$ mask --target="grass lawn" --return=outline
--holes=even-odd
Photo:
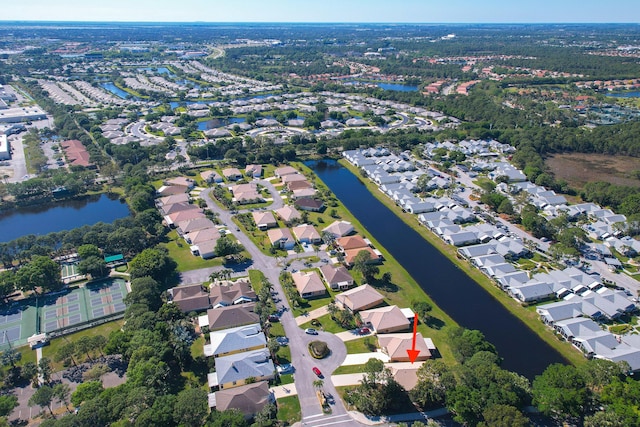
[[[280,346],[276,354],[278,360],[277,360],[279,364],[284,364],[291,363],[291,351],[289,346]]]
[[[173,230],[168,233],[169,242],[162,245],[167,248],[167,249],[171,258],[177,262],[177,271],[180,272],[203,268],[223,265],[224,261],[222,258],[216,258],[205,260],[198,256],[194,256],[191,252],[188,244],[180,237],[178,235],[176,230]]]
[[[278,410],[277,415],[277,419],[281,421],[286,426],[292,425],[301,420],[301,410],[300,403],[297,396],[289,396],[283,398],[277,399],[277,404]]]
[[[277,322],[278,323],[271,323],[271,327],[269,330],[269,337],[285,336],[285,332],[283,327],[281,323]]]
[[[396,215],[448,258],[477,283],[486,290],[507,309],[525,323],[528,327],[559,352],[570,362],[576,366],[587,362],[584,356],[568,343],[559,341],[550,329],[543,324],[536,313],[527,310],[496,286],[492,281],[466,261],[460,260],[457,256],[456,248],[448,245],[420,224],[415,216],[404,212],[390,199],[378,190],[377,186],[367,179],[361,180],[373,195],[393,211]],[[380,270],[382,274],[387,267],[392,274],[394,283],[402,283],[402,288],[397,292],[387,293],[380,291],[389,299],[390,303],[405,306],[413,300],[425,299],[434,306],[432,315],[442,322],[436,330],[423,325],[419,325],[419,331],[426,337],[431,337],[440,351],[444,361],[448,363],[453,359],[447,344],[446,327],[455,324],[424,292],[403,268],[379,244],[372,236],[368,236],[372,242],[384,255],[385,261]],[[358,169],[344,160],[338,160],[341,164],[359,177]],[[352,222],[356,229],[364,229],[358,222]]]
[[[314,310],[320,308],[329,304],[333,299],[332,295],[328,293],[325,297],[309,299],[306,304],[299,308],[294,308],[293,311],[294,316],[298,316],[303,314],[305,312]]]
[[[255,293],[257,294],[261,291],[263,281],[265,278],[264,274],[259,270],[251,269],[247,272],[249,272],[249,279],[252,287]]]
[[[368,353],[376,350],[371,347],[377,347],[377,338],[374,336],[367,336],[362,338],[355,340],[345,342],[346,349],[348,354]]]
[[[363,364],[361,365],[344,365],[337,368],[332,374],[333,375],[348,374],[360,373],[364,372],[364,369],[365,365]]]
[[[314,320],[316,320],[320,322],[322,326],[322,331],[329,332],[334,334],[346,331],[346,330],[331,318],[330,314],[326,314]],[[304,329],[309,328],[318,328],[310,323],[313,319],[310,318],[308,322],[303,323],[300,327]]]
[[[204,348],[205,340],[204,336],[201,335],[193,342],[190,348],[190,351],[191,355],[194,359],[200,356],[204,356]]]
[[[295,382],[294,379],[293,374],[284,374],[278,376],[279,380],[276,385],[283,385],[292,384]]]
[[[120,329],[123,324],[123,320],[116,320],[88,329],[58,338],[51,340],[48,346],[43,347],[43,356],[51,359],[54,371],[65,369],[61,362],[54,362],[55,356],[60,347],[68,342],[72,342],[83,336],[91,336],[102,335],[108,338],[111,332]],[[85,356],[76,359],[76,363],[84,362]],[[35,362],[35,351],[32,351],[33,355]]]

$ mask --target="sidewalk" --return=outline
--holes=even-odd
[[[311,311],[306,315],[302,315],[295,318],[296,323],[298,326],[311,320],[322,316],[328,313],[328,312],[326,304],[325,306],[319,308]]]
[[[350,331],[346,331],[335,334],[338,337],[344,342],[350,341],[366,337],[367,336],[374,336],[370,334],[366,335],[361,335],[351,330]]]
[[[275,398],[277,399],[290,396],[297,396],[297,391],[295,383],[278,386],[271,387],[270,390],[274,395]]]
[[[381,352],[377,351],[377,352],[350,354],[347,355],[343,363],[343,366],[350,365],[358,365],[365,364],[369,359],[373,358],[378,359],[387,364],[390,360],[389,356]]]

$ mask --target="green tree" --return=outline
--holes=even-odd
[[[371,263],[371,256],[369,252],[365,250],[360,250],[357,254],[353,261],[353,269],[361,274],[365,281],[371,281],[374,277],[379,271],[379,268],[375,265]]]
[[[173,416],[176,423],[181,426],[190,427],[199,427],[203,425],[203,421],[207,415],[208,411],[207,392],[200,388],[189,388],[178,393],[174,408]]]
[[[412,310],[417,314],[420,321],[425,324],[429,323],[430,317],[430,313],[433,307],[426,301],[414,301],[412,304]]]
[[[422,408],[429,408],[439,406],[444,403],[447,392],[455,387],[456,381],[454,374],[446,364],[440,360],[430,359],[423,363],[417,372],[417,384],[410,392],[411,400],[416,403]]]
[[[463,363],[477,353],[481,351],[488,351],[493,353],[497,353],[495,347],[485,339],[484,335],[480,331],[461,328],[454,328],[449,331],[450,345],[454,354],[454,357],[461,363]]]
[[[220,411],[215,410],[211,412],[209,416],[209,420],[206,425],[208,427],[248,427],[249,425],[245,418],[243,413],[236,409],[230,409],[232,410]]]
[[[37,405],[39,406],[48,408],[51,415],[55,418],[51,405],[54,398],[53,390],[51,386],[43,385],[37,389],[28,401],[28,406],[33,406]]]
[[[478,427],[527,427],[531,426],[530,421],[516,408],[512,406],[498,404],[490,406],[486,409],[483,412],[484,421],[478,424]]]
[[[146,249],[131,260],[129,264],[130,268],[131,278],[134,279],[142,277],[149,276],[160,283],[164,283],[169,280],[172,276],[176,266],[175,262],[163,251],[156,249]]]
[[[215,254],[218,256],[223,256],[232,255],[238,253],[242,250],[242,246],[233,241],[227,236],[222,236],[224,237],[219,238],[214,249]]]
[[[148,310],[155,312],[162,306],[161,291],[160,284],[150,276],[145,277],[137,277],[131,281],[131,291],[125,298],[125,302],[130,306],[136,304],[142,304],[147,306]]]
[[[71,390],[69,385],[64,383],[59,383],[54,386],[52,391],[54,399],[58,402],[65,405],[68,413],[70,413],[69,406],[68,407]]]
[[[18,287],[24,291],[32,291],[40,288],[44,293],[58,290],[64,285],[61,281],[61,270],[58,264],[46,256],[34,255],[29,263],[20,268],[16,274],[16,282]]]
[[[78,255],[81,259],[85,259],[91,257],[101,257],[101,252],[99,248],[95,245],[93,244],[85,244],[78,247],[77,250]]]
[[[5,395],[0,395],[0,417],[4,417],[9,416],[18,404],[18,400],[16,396],[11,394],[7,394]]]
[[[16,288],[15,277],[15,273],[9,270],[5,270],[0,272],[0,301],[6,301],[10,295],[14,293]]]
[[[75,346],[74,342],[67,342],[58,348],[54,357],[54,361],[59,362],[63,362],[66,366],[70,361],[74,366],[78,366],[75,359],[74,356],[76,353]]]
[[[81,260],[78,265],[78,269],[81,273],[85,275],[90,275],[94,279],[104,278],[109,274],[109,270],[103,257],[93,256],[89,257]]]
[[[98,396],[104,389],[101,381],[90,381],[79,384],[75,391],[71,395],[71,403],[76,407],[80,406],[83,402],[91,400]]]
[[[51,377],[53,370],[50,359],[46,357],[42,357],[38,363],[38,371],[39,375],[42,379],[45,384],[49,384],[51,381]]]
[[[580,419],[584,416],[589,397],[589,392],[582,377],[578,371],[574,366],[558,364],[552,364],[539,376],[535,378],[532,389],[534,405],[544,414],[550,416],[560,419]]]

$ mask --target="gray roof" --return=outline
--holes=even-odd
[[[269,356],[269,351],[264,349],[248,352],[238,353],[222,357],[215,358],[215,366],[216,370],[215,375],[216,384],[223,384],[232,383],[235,381],[243,381],[250,377],[259,378],[269,378],[274,376],[275,368],[273,363]]]
[[[210,340],[211,344],[205,346],[205,355],[209,356],[211,355],[215,356],[227,353],[238,352],[247,349],[257,347],[265,347],[267,341],[265,336],[262,331],[259,323],[255,323],[250,325],[216,331],[210,333]]]

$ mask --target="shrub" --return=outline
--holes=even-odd
[[[322,341],[311,341],[308,346],[309,351],[312,356],[317,359],[321,359],[329,355],[330,351],[326,343]]]

